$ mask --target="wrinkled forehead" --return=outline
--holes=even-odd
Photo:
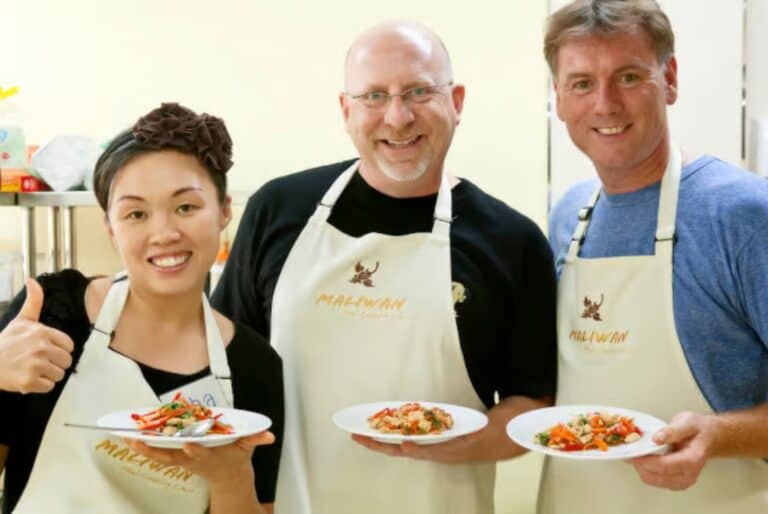
[[[351,47],[346,59],[345,72],[345,90],[350,91],[358,91],[373,87],[387,88],[394,85],[405,87],[409,85],[428,83],[440,83],[450,80],[450,66],[445,50],[436,38],[418,32],[405,29],[393,29],[388,31],[364,35]]]

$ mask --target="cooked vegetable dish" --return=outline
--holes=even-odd
[[[640,439],[643,434],[642,430],[634,424],[633,418],[607,413],[594,412],[575,416],[565,424],[560,423],[543,432],[535,433],[534,442],[559,451],[578,451],[596,449],[607,451],[609,447],[632,443]]]
[[[454,422],[451,414],[438,407],[425,407],[416,402],[411,402],[396,408],[385,408],[377,412],[368,418],[368,423],[371,428],[383,433],[399,433],[405,435],[415,435],[438,434],[453,427]]]
[[[136,422],[138,428],[151,433],[155,432],[159,435],[174,435],[182,429],[200,421],[213,418],[214,423],[205,435],[216,434],[230,434],[234,432],[231,426],[219,421],[221,414],[213,415],[211,409],[201,405],[190,402],[178,392],[172,400],[145,414],[132,414],[131,418]]]

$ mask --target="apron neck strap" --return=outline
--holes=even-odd
[[[93,331],[98,334],[99,340],[103,342],[105,346],[109,345],[114,329],[118,322],[128,296],[129,288],[129,284],[126,272],[119,272],[114,278],[111,286],[106,295],[93,326]]]
[[[212,309],[207,298],[203,295],[202,300],[206,335],[206,339],[210,371],[218,383],[229,406],[234,406],[231,373],[228,363],[225,346],[217,323]]]
[[[330,215],[331,210],[335,205],[337,201],[359,167],[360,160],[356,160],[337,178],[323,196],[318,206],[315,214],[321,218],[321,221],[326,221]]]
[[[441,238],[448,239],[450,234],[450,227],[453,219],[452,214],[452,195],[447,173],[442,173],[440,186],[438,192],[434,214],[434,220],[432,234]]]
[[[601,192],[601,188],[597,188],[592,195],[587,205],[579,210],[578,217],[578,222],[571,239],[566,257],[566,262],[573,262],[578,256],[578,252],[586,237],[587,230],[590,222],[593,209],[596,204]]]
[[[107,294],[94,324],[93,333],[94,340],[90,340],[88,344],[101,344],[105,347],[109,346],[112,334],[123,311],[130,287],[126,272],[120,272],[116,276]],[[218,382],[229,405],[233,405],[233,395],[231,381],[231,375],[227,360],[226,351],[213,311],[204,294],[202,300],[209,366],[212,374]]]
[[[671,143],[667,166],[661,181],[657,225],[655,236],[655,249],[657,254],[660,245],[672,244],[674,240],[676,212],[682,165],[682,159],[680,149],[675,145]],[[566,262],[572,262],[578,257],[578,253],[585,239],[593,211],[601,193],[601,188],[598,188],[591,197],[587,205],[580,210],[578,215],[579,221],[575,229],[565,258]]]
[[[435,235],[442,237],[449,237],[450,229],[450,225],[452,221],[452,201],[451,190],[447,176],[444,172],[441,177],[441,181],[438,192],[434,213],[434,222],[432,232]],[[326,222],[330,216],[331,211],[344,190],[347,186],[359,167],[360,160],[357,160],[348,167],[333,183],[323,196],[313,216],[318,222]]]
[[[682,157],[679,148],[675,145],[671,145],[670,150],[668,163],[666,171],[661,183],[657,228],[655,238],[655,244],[656,248],[663,244],[673,244],[675,233],[675,223],[679,189],[682,171]]]

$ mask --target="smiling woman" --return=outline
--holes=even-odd
[[[216,256],[220,234],[231,218],[225,173],[231,166],[231,140],[222,120],[175,104],[162,104],[119,135],[107,146],[94,171],[94,191],[105,215],[106,227],[126,270],[114,278],[87,278],[74,269],[30,279],[24,292],[16,298],[0,326],[0,411],[18,413],[15,424],[0,431],[0,470],[8,452],[3,513],[28,514],[47,511],[118,512],[262,513],[272,511],[283,421],[281,360],[261,336],[211,309],[203,293],[206,275]],[[183,450],[162,450],[100,434],[63,427],[65,423],[90,423],[110,412],[155,404],[179,393],[212,406],[233,407],[263,414],[272,419],[272,433],[262,432],[213,449],[187,443]],[[54,494],[48,486],[55,480],[58,486]]]

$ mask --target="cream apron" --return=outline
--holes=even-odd
[[[13,514],[71,514],[204,513],[208,506],[208,489],[203,479],[178,467],[160,465],[135,453],[118,438],[108,436],[101,432],[64,427],[65,422],[93,424],[101,415],[120,410],[133,410],[155,405],[174,395],[176,390],[158,398],[144,379],[136,362],[109,349],[110,336],[119,319],[129,291],[128,279],[117,279],[109,290],[75,371],[70,376],[51,414],[27,485]],[[232,402],[231,382],[224,344],[207,300],[203,296],[203,304],[209,360],[212,374],[179,390],[193,400],[210,405],[230,406]]]
[[[561,274],[558,289],[559,374],[557,405],[585,403],[622,407],[645,412],[667,421],[681,411],[712,412],[691,373],[677,335],[673,316],[672,263],[675,217],[681,170],[680,154],[675,148],[662,181],[654,255],[582,259],[577,256],[599,193],[594,195],[589,206],[582,210]],[[599,462],[582,462],[556,458],[546,458],[539,497],[539,514],[635,514],[683,514],[755,514],[768,511],[768,465],[758,459],[715,459],[708,462],[695,485],[685,491],[671,491],[645,485],[630,464],[621,461]]]
[[[274,294],[271,339],[284,361],[286,393],[286,430],[275,505],[277,514],[370,514],[402,512],[425,514],[488,514],[493,512],[494,464],[446,465],[387,456],[364,449],[330,421],[336,410],[358,403],[407,399],[447,402],[485,410],[470,381],[462,356],[452,302],[450,252],[451,190],[444,177],[437,198],[433,231],[394,237],[373,232],[356,239],[341,232],[327,222],[331,209],[356,171],[356,162],[334,182],[299,236],[284,265]]]

